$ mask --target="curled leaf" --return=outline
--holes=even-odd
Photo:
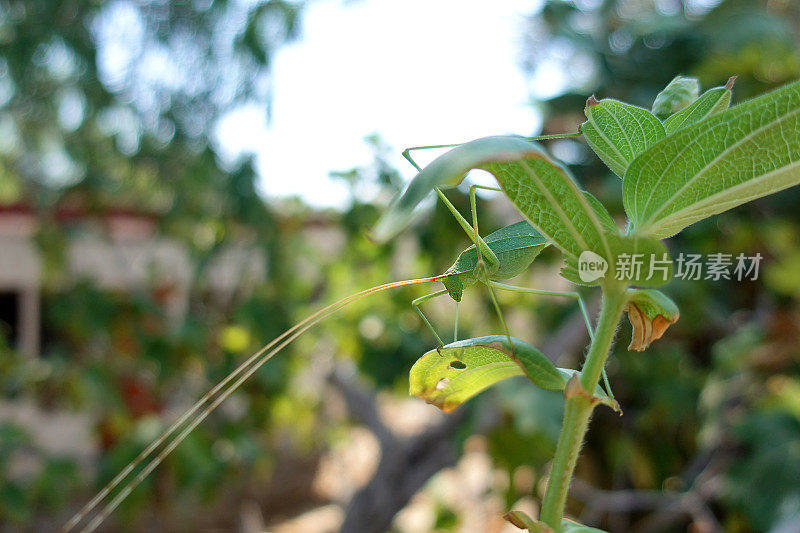
[[[599,404],[607,406],[617,413],[622,416],[622,410],[618,402],[607,394],[598,383],[594,395],[590,395],[581,385],[579,379],[579,371],[571,369],[566,369],[558,368],[566,380],[565,391],[565,398],[577,396],[583,396],[587,398],[594,404]]]
[[[425,353],[413,366],[409,375],[410,393],[419,397],[447,412],[453,410],[472,397],[498,382],[513,376],[524,375],[537,386],[550,390],[562,390],[566,382],[564,376],[546,356],[529,344],[512,337],[510,346],[505,335],[492,335],[459,341]]]
[[[519,159],[527,156],[547,158],[545,154],[534,144],[519,136],[493,136],[479,139],[464,144],[441,155],[422,170],[409,184],[403,193],[393,201],[371,232],[371,238],[380,243],[386,242],[395,236],[409,224],[413,216],[413,211],[422,200],[436,188],[456,187],[465,177],[468,171],[487,161],[506,161]]]
[[[643,351],[654,341],[660,338],[671,324],[675,323],[679,317],[679,311],[675,303],[660,291],[638,289],[629,291],[630,296],[626,305],[626,310],[633,329],[632,340],[627,350]]]
[[[688,106],[698,98],[699,92],[699,82],[697,78],[689,77],[678,75],[657,95],[654,101],[652,109],[653,113],[662,119],[664,119]]]
[[[538,146],[520,137],[499,136],[482,138],[456,147],[438,158],[420,172],[381,218],[375,228],[372,237],[382,242],[396,235],[410,219],[412,209],[435,187],[458,184],[469,170],[476,169],[486,170],[495,177],[506,195],[530,225],[549,242],[558,247],[567,258],[576,260],[584,250],[591,250],[605,257],[610,257],[611,253],[608,240],[610,217],[601,216],[597,211],[599,202],[592,202],[584,191],[580,189],[566,169],[547,156]],[[620,233],[614,228],[613,234]]]

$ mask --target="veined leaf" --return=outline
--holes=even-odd
[[[410,215],[405,212],[424,196],[421,192],[442,184],[456,185],[470,169],[483,169],[494,175],[506,195],[533,228],[562,251],[569,270],[578,273],[580,255],[590,251],[607,263],[612,277],[617,273],[617,256],[648,251],[658,253],[652,258],[646,258],[648,263],[661,258],[666,251],[657,241],[649,241],[645,236],[623,237],[604,207],[590,195],[580,189],[565,169],[553,161],[537,146],[519,137],[487,137],[460,146],[441,156],[417,175],[405,192],[384,215],[378,224],[376,232],[383,238],[391,237],[404,227],[395,225],[408,220]],[[645,276],[628,279],[630,283],[650,285],[663,283],[645,279],[649,269],[644,269]],[[577,276],[567,278],[573,281]]]
[[[544,355],[534,347],[512,336],[510,345],[506,335],[490,335],[455,342],[426,353],[413,365],[409,376],[410,393],[421,398],[447,412],[452,411],[466,401],[496,383],[513,376],[525,375],[534,384],[546,390],[563,390],[569,380],[577,374],[576,370],[558,368]],[[597,401],[619,412],[619,406],[598,386],[593,394]]]
[[[730,78],[724,87],[716,87],[708,90],[690,105],[678,112],[672,115],[664,121],[664,125],[667,135],[698,122],[718,112],[729,108],[732,93],[733,83],[736,77],[735,76]]]
[[[584,191],[583,193],[585,198],[589,205],[594,211],[601,226],[612,234],[619,234],[619,229],[608,211],[602,203],[590,193]]]
[[[696,100],[699,94],[699,81],[695,78],[678,75],[656,96],[652,109],[653,113],[660,118],[664,119],[673,114],[683,109]]]
[[[653,146],[635,160],[626,171],[623,187],[623,202],[632,224],[632,232],[657,238],[669,237],[691,224],[754,199],[771,194],[800,183],[800,81],[781,88],[711,116],[701,122],[675,133]]]
[[[475,395],[501,380],[518,375],[525,375],[536,385],[549,390],[559,390],[564,388],[566,382],[562,374],[549,359],[536,349],[523,341],[511,337],[512,347],[505,335],[493,335],[458,341],[424,354],[413,366],[410,373],[410,394],[418,396],[445,411],[451,411]]]
[[[567,260],[560,274],[567,280],[580,285],[598,285],[603,280],[614,279],[638,286],[659,286],[671,280],[673,271],[670,255],[664,245],[658,240],[638,235],[613,235],[608,236],[612,260],[607,262],[607,267],[603,275],[594,280],[590,280],[585,276],[581,276],[581,269],[585,268],[585,257],[581,257],[578,261]]]
[[[376,239],[384,240],[396,235],[410,218],[410,212],[434,187],[458,185],[470,169],[483,169],[493,174],[506,194],[531,225],[546,239],[556,245],[568,256],[576,259],[583,250],[598,250],[605,258],[610,251],[604,226],[590,202],[564,168],[552,160],[536,145],[520,137],[499,136],[479,139],[453,149],[436,159],[419,173],[379,221],[374,232]]]
[[[625,170],[633,159],[666,135],[662,122],[651,111],[612,99],[595,100],[593,96],[587,102],[585,113],[587,120],[579,127],[589,145],[608,167],[620,177],[624,176]]]
[[[494,271],[490,273],[490,280],[505,280],[516,276],[523,272],[549,243],[546,239],[536,232],[528,222],[522,221],[500,229],[484,237],[484,241],[500,261]],[[463,288],[475,282],[473,274],[477,263],[478,257],[474,244],[461,253],[451,267],[438,280],[443,283],[454,300],[460,301]]]

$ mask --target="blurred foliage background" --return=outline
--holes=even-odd
[[[39,0],[1,0],[0,5],[0,201],[6,211],[31,213],[37,222],[32,237],[42,257],[41,353],[35,358],[16,350],[13,324],[6,324],[0,355],[0,525],[2,531],[55,529],[148,443],[166,423],[258,347],[322,305],[372,285],[444,271],[467,240],[438,203],[425,223],[383,248],[363,237],[382,207],[358,198],[363,184],[380,187],[387,199],[403,185],[386,154],[402,149],[370,137],[374,163],[333,175],[353,187],[352,203],[342,211],[312,209],[298,200],[266,202],[259,196],[252,161],[220,162],[209,125],[239,101],[257,101],[270,108],[270,60],[281,45],[300,36],[303,4],[278,0],[255,2],[98,2]],[[672,282],[666,290],[681,308],[681,320],[643,355],[626,351],[629,326],[623,325],[608,371],[625,416],[598,409],[579,466],[569,513],[611,531],[800,531],[800,223],[797,213],[800,191],[792,189],[697,224],[670,241],[672,253],[762,253],[765,261],[758,281]],[[244,530],[252,503],[264,527],[279,528],[285,520],[332,504],[346,510],[349,499],[373,474],[351,487],[323,491],[315,480],[326,461],[352,444],[359,419],[328,379],[334,369],[357,367],[363,390],[377,390],[387,425],[397,430],[410,365],[434,344],[408,304],[425,290],[411,287],[357,304],[322,324],[273,360],[191,435],[111,519],[109,531]],[[677,72],[698,77],[707,88],[736,75],[735,102],[800,78],[800,4],[791,1],[551,0],[529,18],[520,52],[531,76],[551,61],[567,66],[569,89],[547,101],[531,101],[545,115],[543,133],[576,131],[587,96],[612,97],[649,107],[654,96]],[[463,407],[448,438],[462,457],[454,471],[467,479],[477,454],[489,464],[476,495],[454,494],[438,475],[411,501],[428,519],[416,522],[401,513],[391,527],[398,531],[500,531],[490,517],[480,523],[464,509],[476,501],[497,514],[512,506],[536,506],[529,493],[540,492],[560,424],[561,399],[512,379]],[[175,243],[191,257],[185,305],[176,320],[164,306],[170,288],[155,284],[110,291],[90,278],[76,279],[64,274],[70,241],[88,233],[109,239],[96,225],[116,212],[144,219],[156,227],[151,237]],[[583,340],[570,302],[502,295],[514,335],[561,351],[547,354],[579,365]],[[579,139],[550,141],[547,146],[612,212],[621,213],[620,183]],[[242,282],[221,293],[210,288],[203,268],[232,244],[256,251],[265,258],[265,277],[255,284]],[[91,432],[71,453],[55,453],[17,413],[24,405],[57,418],[76,416]],[[487,295],[472,290],[461,307],[461,336],[497,331]],[[557,276],[559,257],[550,250],[518,284],[566,286]],[[172,59],[181,81],[145,75],[138,68],[153,50]],[[493,229],[516,219],[506,203],[494,199],[482,209],[481,227]],[[441,331],[449,329],[453,306],[440,301],[429,309]],[[136,16],[140,32],[118,36],[114,20]],[[101,53],[99,40],[110,38],[121,51],[116,63]],[[412,399],[411,415],[441,421]],[[466,213],[469,200],[457,189],[448,195]],[[386,504],[390,518],[399,509]]]

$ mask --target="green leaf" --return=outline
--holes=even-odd
[[[629,289],[628,298],[625,308],[632,326],[632,338],[627,350],[643,351],[654,341],[660,338],[671,324],[675,323],[679,318],[679,311],[677,305],[668,297],[658,290],[646,289]]]
[[[695,78],[678,75],[656,97],[652,109],[653,113],[660,118],[664,119],[686,107],[697,99],[699,94],[699,81]]]
[[[591,286],[600,284],[602,280],[614,279],[641,286],[659,286],[672,279],[673,270],[670,256],[667,250],[661,242],[656,239],[635,235],[609,235],[609,242],[612,260],[607,262],[603,257],[589,258],[604,261],[607,267],[603,275],[594,280],[590,280],[580,274],[585,265],[585,259],[583,255],[576,261],[568,259],[560,274],[565,278],[575,284]]]
[[[687,127],[721,111],[728,109],[731,100],[733,83],[736,77],[734,76],[729,79],[727,84],[723,87],[716,87],[707,91],[690,105],[666,119],[664,125],[667,135],[669,135],[683,128]]]
[[[607,533],[606,531],[591,527],[583,525],[568,519],[562,519],[561,533]]]
[[[501,380],[518,375],[526,375],[530,381],[542,388],[550,390],[562,390],[566,382],[563,375],[546,356],[525,342],[512,337],[510,346],[505,335],[491,335],[482,337],[458,341],[424,354],[412,367],[409,378],[411,394],[419,397],[447,412],[451,411],[472,397]]]
[[[596,100],[592,97],[587,102],[585,113],[587,120],[580,126],[580,130],[593,150],[610,169],[620,177],[624,176],[625,171],[632,160],[666,135],[664,127],[660,120],[649,111],[617,100],[610,99]]]
[[[608,211],[599,200],[589,193],[584,191],[583,194],[590,207],[594,212],[601,226],[607,231],[612,234],[619,234],[619,229]]]
[[[421,190],[443,184],[456,184],[470,169],[483,169],[494,175],[506,195],[533,228],[543,237],[561,249],[567,263],[566,272],[576,274],[566,279],[579,280],[579,258],[585,251],[595,254],[608,264],[610,276],[617,277],[618,255],[641,253],[656,254],[645,259],[647,266],[655,259],[659,259],[667,252],[660,243],[642,236],[622,236],[607,211],[595,198],[581,190],[564,168],[551,160],[535,145],[519,137],[488,137],[464,144],[443,155],[422,171],[409,185],[406,191],[393,205],[377,225],[382,236],[392,235],[403,227],[394,224],[408,219],[405,212],[412,202],[406,196],[421,199]],[[657,286],[666,280],[647,279],[650,268],[644,267],[641,276],[626,279],[632,283]],[[458,287],[452,292],[458,296]]]
[[[458,185],[470,169],[486,169],[495,176],[506,194],[531,225],[545,238],[556,245],[568,256],[576,259],[586,249],[608,251],[604,229],[593,207],[563,167],[553,161],[536,145],[520,137],[498,136],[475,140],[453,149],[436,159],[415,177],[404,192],[390,207],[377,224],[372,236],[381,242],[397,234],[411,218],[411,211],[434,187]]]
[[[483,238],[486,243],[499,260],[499,264],[489,277],[493,280],[505,280],[516,276],[523,272],[549,243],[525,220],[500,229]],[[478,258],[474,244],[461,253],[451,267],[447,269],[440,280],[445,286],[454,300],[460,301],[463,288],[475,282],[474,273]]]
[[[754,199],[774,193],[797,184],[800,178],[800,82],[796,82],[709,117],[701,122],[679,131],[656,144],[636,159],[626,171],[623,187],[623,201],[635,233],[660,238],[669,237],[691,224]]]
[[[526,153],[530,153],[540,157],[546,157],[539,147],[519,136],[494,136],[483,138],[464,144],[445,153],[437,158],[422,170],[409,184],[403,193],[395,199],[373,229],[370,237],[378,243],[386,242],[395,236],[410,223],[415,208],[435,188],[444,188],[457,186],[465,177],[467,172],[486,160],[502,158],[517,158]]]

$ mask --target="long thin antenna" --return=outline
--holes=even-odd
[[[157,450],[165,441],[188,421],[192,416],[221,391],[223,391],[204,409],[153,458],[145,466],[139,473],[128,482],[81,532],[93,532],[114,510],[163,460],[173,450],[221,403],[265,363],[287,345],[323,319],[359,299],[388,289],[415,284],[436,281],[440,277],[430,277],[388,283],[364,290],[344,298],[316,312],[299,322],[251,356],[241,364],[199,400],[161,435],[156,439],[117,475],[61,529],[65,533],[71,531],[121,483],[126,480],[137,467]],[[234,379],[237,380],[227,388],[224,387]]]

